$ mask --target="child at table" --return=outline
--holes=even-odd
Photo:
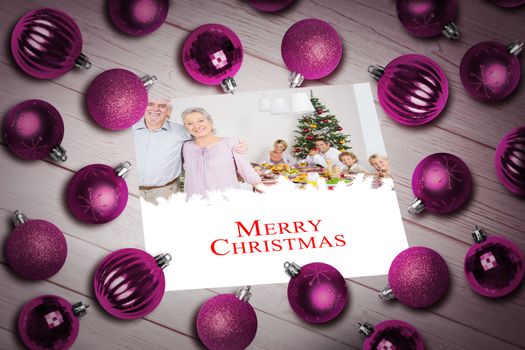
[[[350,152],[343,152],[339,154],[339,160],[342,162],[345,167],[343,170],[350,173],[368,173],[368,172],[364,167],[359,164],[358,163],[358,159],[356,155],[354,153]]]

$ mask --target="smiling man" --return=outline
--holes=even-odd
[[[133,128],[138,171],[139,186],[140,194],[145,200],[156,204],[159,197],[166,198],[179,191],[179,179],[182,169],[182,158],[181,154],[183,143],[191,138],[182,125],[169,120],[172,111],[172,107],[167,99],[158,99],[149,101],[144,117]]]

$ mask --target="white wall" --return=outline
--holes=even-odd
[[[367,161],[368,156],[357,107],[353,85],[345,85],[343,86],[326,86],[243,93],[232,95],[216,95],[200,97],[178,98],[172,100],[173,108],[172,121],[181,122],[180,113],[188,107],[200,107],[206,109],[212,116],[217,136],[224,136],[237,137],[247,141],[249,147],[247,159],[253,162],[260,162],[266,152],[273,148],[273,142],[277,139],[284,139],[290,145],[287,151],[292,152],[292,146],[294,142],[299,115],[288,114],[272,115],[268,112],[259,112],[259,99],[263,97],[283,97],[289,102],[289,96],[296,92],[305,92],[309,94],[311,90],[339,121],[344,133],[350,134],[350,141],[351,151],[357,155],[362,165],[369,168]],[[374,143],[384,148],[380,130],[367,129],[367,133]]]

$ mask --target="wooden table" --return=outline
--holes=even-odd
[[[29,299],[44,293],[60,295],[73,302],[81,300],[93,305],[82,319],[80,333],[74,349],[192,349],[201,347],[194,326],[194,318],[201,303],[218,293],[233,292],[232,288],[167,293],[158,309],[143,319],[127,323],[110,317],[97,305],[92,288],[92,277],[97,263],[112,250],[127,247],[143,247],[141,218],[135,173],[128,177],[130,192],[127,208],[116,221],[100,226],[84,225],[75,220],[67,209],[64,197],[65,186],[75,171],[90,163],[116,164],[123,160],[135,161],[131,130],[112,132],[97,127],[87,114],[84,94],[92,79],[106,69],[122,67],[140,74],[156,74],[160,80],[151,93],[165,97],[180,97],[221,93],[218,89],[197,84],[187,76],[180,60],[181,44],[191,30],[204,23],[222,23],[233,29],[243,42],[245,50],[244,64],[236,77],[239,92],[287,87],[288,72],[280,56],[280,40],[287,28],[300,19],[316,17],[333,24],[344,40],[344,60],[334,75],[317,82],[306,82],[304,86],[369,82],[376,86],[367,73],[367,66],[376,63],[384,65],[396,56],[413,52],[425,54],[436,60],[446,72],[450,82],[450,96],[445,113],[431,125],[415,128],[400,126],[387,117],[376,103],[394,177],[405,228],[411,245],[426,245],[440,252],[447,261],[452,279],[448,295],[442,302],[426,310],[411,310],[399,304],[385,304],[376,295],[386,282],[385,276],[348,280],[351,299],[347,310],[338,320],[322,326],[312,326],[298,319],[287,304],[286,284],[254,286],[251,303],[256,310],[259,323],[258,333],[250,349],[360,349],[363,337],[357,333],[357,323],[364,321],[375,323],[388,319],[400,319],[411,323],[421,331],[428,349],[525,349],[525,288],[523,284],[512,296],[499,300],[489,300],[474,293],[466,283],[463,274],[463,258],[471,243],[471,231],[475,223],[490,233],[509,237],[525,251],[525,202],[507,191],[497,180],[492,163],[497,142],[509,129],[525,124],[525,91],[523,82],[513,95],[502,103],[489,105],[476,102],[464,92],[457,69],[462,55],[474,43],[486,40],[509,42],[516,38],[525,39],[525,8],[510,10],[501,9],[484,0],[461,0],[457,23],[463,35],[457,43],[446,39],[420,40],[408,34],[399,24],[392,0],[300,0],[289,10],[274,15],[260,14],[240,0],[173,0],[167,22],[154,34],[141,38],[132,38],[118,32],[111,24],[103,0],[68,1],[64,0],[2,1],[0,14],[2,50],[0,56],[2,87],[0,94],[2,116],[13,105],[25,99],[36,98],[47,100],[61,110],[66,129],[63,145],[68,149],[69,160],[62,164],[47,161],[25,162],[12,155],[3,142],[0,148],[1,238],[2,245],[12,227],[10,220],[11,212],[20,208],[28,217],[46,219],[58,225],[65,233],[69,249],[66,264],[59,273],[46,281],[32,282],[19,279],[11,272],[2,254],[0,269],[0,349],[22,348],[17,336],[16,323],[19,308]],[[40,81],[24,75],[16,68],[10,55],[9,42],[12,26],[28,10],[45,6],[63,9],[75,18],[83,34],[85,52],[94,64],[90,71],[75,70],[54,81]],[[412,170],[422,157],[440,151],[453,153],[465,160],[473,174],[475,186],[471,200],[463,210],[448,216],[439,216],[428,213],[416,216],[407,213],[406,208],[412,197],[410,182]]]

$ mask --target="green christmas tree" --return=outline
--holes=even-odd
[[[341,151],[346,151],[352,147],[348,146],[350,140],[350,135],[343,134],[343,129],[340,125],[335,115],[330,113],[329,109],[320,102],[318,98],[314,97],[312,91],[310,100],[316,111],[299,117],[297,130],[294,131],[297,135],[295,139],[293,154],[296,159],[305,159],[310,150],[316,147],[315,140],[321,138],[326,140],[335,148]]]

